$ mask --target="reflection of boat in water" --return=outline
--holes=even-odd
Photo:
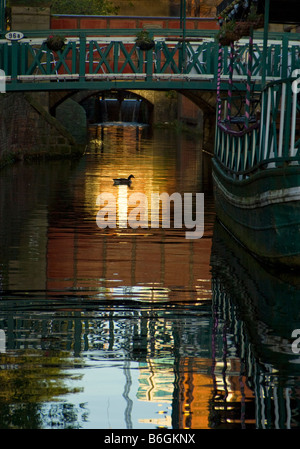
[[[244,425],[247,415],[247,407],[257,427],[298,427],[300,422],[298,412],[300,397],[299,393],[300,357],[292,352],[292,331],[299,326],[300,281],[295,277],[287,278],[280,273],[271,271],[260,263],[231,237],[220,223],[216,222],[214,233],[211,260],[212,273],[213,305],[215,328],[213,343],[215,354],[215,397],[213,404],[230,407],[229,386],[231,376],[246,379],[243,386],[251,389],[255,399],[255,411],[250,400],[244,397],[244,403],[238,406],[244,406]],[[237,356],[240,360],[239,372],[232,373],[232,361]],[[239,393],[243,397],[242,387]],[[220,375],[223,379],[220,386]]]

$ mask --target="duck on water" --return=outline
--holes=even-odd
[[[114,183],[114,185],[131,185],[132,180],[130,179],[134,178],[134,174],[133,176],[132,174],[127,177],[129,178],[119,178],[113,179]]]

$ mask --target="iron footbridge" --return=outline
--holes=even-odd
[[[230,48],[220,46],[215,37],[216,31],[200,30],[188,32],[184,39],[174,30],[151,30],[153,37],[153,49],[142,50],[136,41],[136,30],[113,30],[114,36],[99,30],[50,30],[45,32],[38,31],[24,32],[21,39],[13,38],[13,31],[10,38],[0,40],[0,73],[6,92],[27,91],[78,90],[144,89],[177,90],[216,90],[218,77],[221,82],[221,90],[227,90],[230,66]],[[291,67],[300,67],[299,59],[300,49],[300,35],[292,33],[270,34],[266,68],[266,80],[275,81],[290,76]],[[235,62],[233,68],[233,79],[242,91],[246,88],[249,51],[249,39],[242,39],[235,44]],[[251,81],[253,90],[259,91],[261,87],[263,45],[261,33],[257,32],[254,37]],[[64,44],[60,50],[50,49],[46,41],[48,36],[57,32],[63,38]],[[221,73],[218,73],[218,64],[221,60]]]

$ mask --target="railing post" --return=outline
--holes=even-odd
[[[24,44],[20,43],[20,75],[22,75],[26,73],[26,71],[28,64],[28,49],[27,44]]]
[[[146,52],[146,56],[147,60],[145,61],[146,63],[146,79],[147,81],[151,81],[152,80],[153,68],[153,53],[152,49],[151,49]]]
[[[5,18],[5,0],[0,0],[0,36],[5,33],[6,29]]]
[[[296,125],[297,105],[297,96],[298,96],[297,92],[293,92],[292,97],[292,105],[291,110],[292,114],[291,119],[291,130],[290,135],[291,133],[289,157],[290,156],[292,157],[296,155],[295,153],[296,151],[295,145]]]
[[[137,48],[138,60],[138,73],[143,73],[144,61],[144,52],[139,48]]]
[[[259,162],[263,159],[264,155],[263,150],[265,145],[266,131],[266,111],[267,93],[265,89],[262,93],[261,114],[260,134],[259,151],[259,158],[258,162]]]
[[[290,34],[286,33],[283,35],[282,44],[282,51],[281,66],[282,70],[281,77],[282,78],[284,79],[288,77],[288,57],[289,47],[288,49],[289,43],[289,35]]]
[[[115,42],[114,44],[113,61],[114,72],[117,73],[118,73],[119,69],[119,62],[120,48],[120,44],[119,42]]]
[[[180,9],[181,9],[180,14],[180,26],[182,29],[182,35],[181,54],[182,54],[180,68],[179,66],[180,72],[185,73],[186,71],[186,0],[181,0]]]
[[[7,41],[3,46],[2,49],[3,65],[2,69],[3,69],[6,75],[10,75],[11,73],[10,67],[9,64],[9,45]]]
[[[12,82],[17,82],[18,70],[19,57],[18,53],[19,45],[17,41],[12,41],[11,48],[11,72]]]
[[[84,80],[85,76],[86,56],[86,34],[84,33],[80,33],[79,52],[79,76],[82,82]]]
[[[285,121],[283,145],[283,156],[285,157],[289,156],[291,133],[291,129],[292,109],[292,90],[290,85],[290,92],[286,95],[285,114]]]

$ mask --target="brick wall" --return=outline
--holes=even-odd
[[[47,107],[45,108],[43,102],[39,101],[42,96],[49,95],[42,93],[27,94],[19,93],[0,94],[0,167],[13,160],[44,156],[47,157],[70,156],[83,152],[83,145],[78,145],[72,136],[58,121],[47,112]]]
[[[98,31],[102,29],[109,30],[118,29],[137,29],[144,28],[171,29],[178,29],[180,26],[180,20],[176,17],[149,17],[145,16],[139,17],[127,16],[123,17],[119,16],[78,16],[74,17],[60,15],[60,16],[51,16],[51,29],[97,29]],[[186,28],[194,30],[217,30],[219,27],[215,18],[195,18],[191,17],[186,19]]]

